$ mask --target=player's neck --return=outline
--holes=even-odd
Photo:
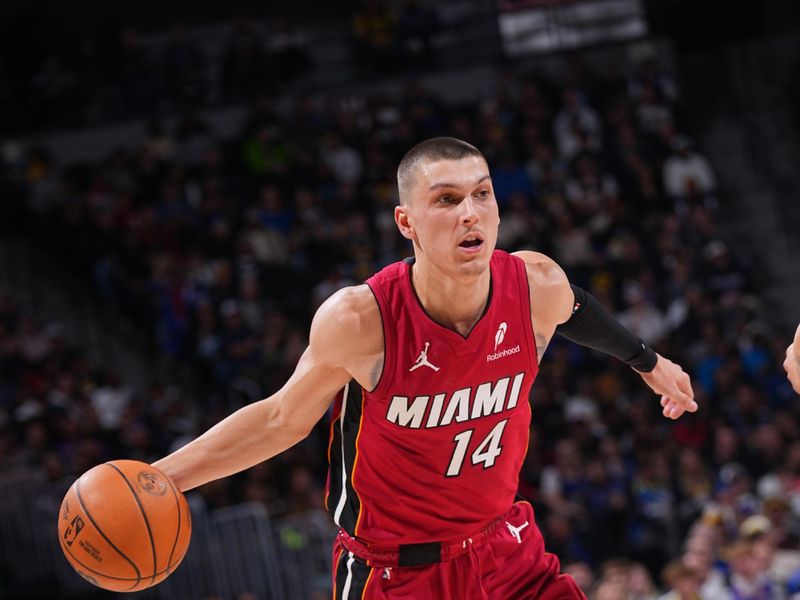
[[[457,279],[447,276],[433,268],[429,268],[417,261],[412,268],[412,281],[416,295],[426,313],[436,322],[445,327],[455,330],[463,335],[467,335],[484,313],[489,297],[491,278],[490,269],[479,275]]]

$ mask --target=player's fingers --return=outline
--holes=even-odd
[[[695,398],[694,397],[694,392],[691,384],[691,380],[689,376],[686,372],[682,372],[677,379],[677,384],[679,388],[683,392],[691,399]]]
[[[695,412],[698,408],[697,404],[693,399],[694,394],[687,376],[685,382],[680,378],[676,381],[675,390],[671,396],[673,401],[684,409],[691,412]],[[689,389],[682,389],[685,387]]]
[[[685,411],[684,407],[676,403],[672,408],[670,412],[670,416],[672,419],[676,419],[680,417]]]
[[[685,412],[689,411],[694,412],[668,396],[662,396],[662,407],[663,405],[662,413],[664,417],[674,420],[682,416]],[[696,402],[694,405],[696,411]]]
[[[665,396],[662,400],[663,405],[663,409],[662,413],[665,418],[675,419],[683,413],[683,409],[673,400],[670,398]]]
[[[697,403],[694,399],[694,390],[692,387],[692,381],[685,372],[682,377],[678,381],[678,385],[685,394],[686,394],[687,402],[682,403],[683,408],[691,412],[697,411]]]

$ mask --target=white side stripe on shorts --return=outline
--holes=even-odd
[[[344,386],[342,405],[339,418],[340,422],[340,428],[342,471],[342,485],[341,494],[334,515],[334,521],[337,526],[341,527],[340,518],[345,505],[347,492],[346,493],[347,471],[345,462],[344,447],[345,442],[343,428],[344,417],[347,406],[347,399],[349,391],[349,383]]]
[[[347,577],[344,584],[342,594],[341,600],[348,600],[349,593],[352,581],[352,565],[354,561],[354,556],[352,552],[349,552],[349,558],[347,562]]]

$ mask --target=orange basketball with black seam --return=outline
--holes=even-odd
[[[119,592],[138,591],[162,582],[180,564],[188,549],[191,536],[191,516],[185,497],[165,474],[147,463],[129,460],[116,460],[99,465],[84,473],[69,489],[62,502],[58,517],[58,532],[61,548],[72,567],[85,579],[98,587]]]

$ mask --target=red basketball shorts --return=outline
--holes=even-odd
[[[557,556],[545,552],[543,538],[535,523],[533,508],[526,502],[517,502],[511,509],[487,535],[480,536],[479,542],[465,545],[465,552],[443,560],[419,566],[388,566],[380,560],[368,560],[363,556],[357,556],[353,550],[359,550],[340,536],[334,544],[333,563],[334,600],[429,600],[569,600],[586,598],[572,578],[560,573],[560,565]]]

